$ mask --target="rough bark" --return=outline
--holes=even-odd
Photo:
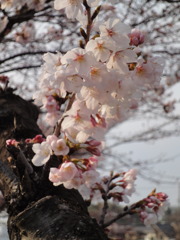
[[[11,240],[88,240],[108,240],[107,236],[94,219],[89,216],[86,203],[81,196],[76,190],[66,190],[63,186],[55,187],[48,180],[48,172],[50,165],[56,167],[58,159],[53,155],[45,167],[34,167],[31,163],[33,153],[30,146],[25,144],[24,141],[27,138],[32,138],[36,135],[42,133],[36,123],[39,112],[37,108],[30,102],[24,100],[13,93],[12,89],[8,89],[4,90],[0,89],[0,188],[5,199],[7,210],[9,215],[8,222],[8,228],[9,236]],[[6,146],[6,139],[15,139],[21,142],[20,148]]]

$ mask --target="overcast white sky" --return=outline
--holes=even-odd
[[[144,197],[148,194],[155,188],[159,191],[166,192],[169,196],[170,204],[174,206],[178,206],[178,193],[180,196],[180,136],[178,137],[169,137],[155,141],[157,142],[152,141],[148,143],[140,143],[124,144],[119,146],[114,150],[118,153],[130,153],[131,158],[135,161],[143,162],[144,160],[148,160],[151,164],[151,160],[159,157],[163,160],[168,158],[171,160],[163,163],[159,161],[155,164],[149,165],[149,170],[146,175],[161,179],[161,183],[158,184],[150,181],[145,180],[144,178],[138,177],[137,182],[137,193],[132,197],[132,201],[139,200]],[[137,122],[131,120],[123,123],[117,128],[113,129],[109,134],[112,136],[116,135],[117,136],[123,135],[127,136],[131,134],[141,128],[145,128],[145,122]],[[174,94],[170,97],[173,99],[180,100],[180,82],[171,89]],[[175,110],[176,114],[180,115],[180,103]],[[119,163],[119,167],[121,166]],[[180,201],[179,206],[180,208]],[[111,168],[111,166],[108,167]]]

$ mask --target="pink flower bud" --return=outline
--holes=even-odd
[[[67,155],[69,152],[69,148],[66,144],[65,140],[63,139],[58,139],[51,142],[51,147],[54,152],[54,154],[58,156],[61,155]]]
[[[99,126],[105,128],[106,128],[106,123],[105,118],[102,117],[98,114],[95,115],[97,116],[92,116],[91,114],[91,122],[94,127]]]
[[[157,194],[157,198],[161,201],[163,202],[164,201],[168,198],[168,195],[162,192],[158,193]]]
[[[147,218],[148,214],[147,212],[143,211],[141,212],[140,213],[140,217],[143,219]]]
[[[144,43],[144,39],[145,39],[144,33],[143,33],[138,29],[132,29],[131,33],[129,35],[130,41],[130,45],[138,46],[139,45],[143,43]]]
[[[63,184],[64,182],[72,180],[78,172],[78,171],[75,165],[71,162],[67,162],[63,163],[59,169],[55,168],[51,168],[50,170],[49,179],[51,182],[56,183]]]
[[[97,148],[93,148],[89,147],[85,149],[94,155],[99,156],[101,156],[101,153],[99,149]]]
[[[37,135],[32,139],[33,141],[33,143],[43,143],[41,142],[45,141],[45,137],[44,139],[42,135]]]
[[[152,208],[154,207],[154,204],[153,203],[149,203],[148,202],[147,207]]]
[[[17,146],[18,142],[14,139],[9,139],[7,140],[6,141],[6,145],[9,146]]]
[[[46,139],[46,143],[47,141],[50,145],[53,141],[57,141],[58,139],[56,135],[48,135]]]
[[[86,144],[88,144],[93,147],[96,147],[101,145],[101,142],[96,140],[89,140],[91,141],[86,141]]]
[[[145,202],[150,203],[151,201],[148,197],[144,199]]]
[[[152,201],[150,202],[156,202],[157,200],[158,199],[154,196],[151,196],[148,198]]]

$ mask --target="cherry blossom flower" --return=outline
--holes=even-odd
[[[75,163],[70,162],[66,162],[62,164],[59,169],[57,168],[52,168],[50,169],[49,180],[56,186],[72,180],[78,172],[78,170],[74,164]],[[73,186],[72,187],[73,189]]]
[[[96,112],[100,104],[102,104],[106,101],[107,97],[106,95],[100,94],[100,93],[99,89],[94,86],[89,87],[83,86],[81,89],[79,94],[77,94],[77,98],[81,101],[85,101],[86,106],[89,111]],[[93,74],[93,78],[99,77],[97,72],[97,76],[94,76]],[[101,91],[101,93],[104,93],[103,88],[102,86]],[[99,72],[102,70],[98,69],[96,70]]]
[[[67,155],[69,152],[69,147],[65,144],[67,143],[63,140],[65,139],[57,139],[59,140],[52,141],[51,145],[52,149],[54,152],[54,154],[58,156],[59,155]]]
[[[140,214],[140,218],[144,223],[146,226],[151,225],[157,223],[158,219],[157,215],[154,213],[148,213],[144,211],[145,212],[141,212]]]
[[[78,188],[79,193],[82,195],[84,200],[89,200],[90,198],[91,193],[91,189],[89,188],[85,185],[80,185]]]
[[[51,168],[50,170],[49,179],[52,183],[53,181],[53,185],[57,186],[61,184],[65,185],[63,186],[69,189],[74,188],[78,190],[82,195],[84,199],[90,199],[91,189],[94,185],[95,184],[100,181],[99,177],[99,173],[95,170],[88,170],[81,174],[81,173],[72,162],[66,162],[68,163],[63,163],[59,169],[57,168]]]
[[[123,23],[117,18],[110,18],[107,22],[99,27],[100,31],[100,37],[107,37],[110,42],[113,41],[116,43],[116,51],[121,50],[128,48],[129,44],[130,41],[128,36],[127,35],[130,31],[130,30],[129,26]]]
[[[55,0],[54,4],[54,8],[57,10],[61,10],[61,9],[65,8],[65,12],[68,18],[72,18],[72,19],[76,18],[76,17],[78,13],[78,12],[83,10],[82,6],[83,0]]]
[[[82,107],[84,107],[84,103],[79,101],[75,101],[72,106],[72,108],[68,111],[66,112],[66,116],[62,123],[62,129],[64,130],[72,127],[75,128],[80,131],[86,129],[84,128],[88,128],[90,125],[90,120],[88,115],[88,111],[82,110],[81,106]]]
[[[51,168],[50,171],[49,175],[49,179],[52,183],[53,181],[53,185],[60,185],[58,184],[60,180],[60,176],[59,172],[60,172],[58,168]]]
[[[77,75],[79,74],[72,74],[72,76],[70,72],[70,75],[68,70],[66,69],[61,70],[63,69],[58,68],[56,74],[55,72],[55,77],[58,82],[61,81],[62,81],[62,84],[60,84],[61,90],[62,93],[64,91],[65,93],[69,92],[73,92],[77,93],[79,92],[81,88],[84,83],[84,79]],[[64,95],[65,97],[65,94],[61,94],[62,96]],[[63,74],[62,72],[63,70]]]
[[[136,181],[137,171],[136,169],[132,169],[128,171],[127,171],[124,176],[124,178],[123,176],[124,181],[129,182],[134,182],[135,179]]]
[[[149,87],[156,84],[157,87],[159,85],[159,81],[158,80],[162,74],[163,68],[163,62],[164,62],[162,58],[158,58],[150,57],[145,61],[144,59],[139,59],[139,60],[136,66],[135,71],[131,71],[132,75],[131,75],[133,80],[136,81],[136,85],[137,83],[139,88],[141,86],[145,87]]]
[[[99,174],[96,170],[88,170],[90,171],[85,171],[82,175],[84,184],[89,188],[90,188],[96,183],[100,181]]]
[[[112,68],[117,69],[120,73],[121,74],[127,74],[129,71],[128,63],[136,62],[137,61],[137,57],[136,53],[132,50],[126,49],[128,50],[119,51],[112,54],[107,64],[108,69],[109,68]]]
[[[87,52],[83,49],[79,48],[76,48],[69,51],[62,57],[62,63],[68,65],[67,67],[72,76],[74,74],[86,75],[86,73],[89,67],[90,66],[96,61],[93,55],[92,54]]]
[[[43,142],[41,143],[37,143],[33,145],[32,150],[33,150],[35,154],[33,158],[32,159],[32,163],[36,166],[41,166],[43,165],[49,160],[51,153],[52,152],[50,147],[48,143],[47,142]]]
[[[109,83],[109,79],[110,75],[107,69],[106,65],[101,62],[96,63],[98,64],[92,64],[90,68],[88,70],[87,75],[84,82],[84,87],[85,88],[81,87],[81,90],[85,91],[88,90],[88,89],[94,93],[96,96],[96,92],[101,92],[102,96],[99,96],[98,94],[99,102],[103,103],[102,102],[102,100],[105,101],[105,98],[107,101],[107,97],[104,96],[108,88]],[[83,94],[82,91],[81,94]],[[83,97],[83,95],[80,96]],[[87,86],[87,89],[86,88]]]
[[[76,18],[79,12],[83,13],[83,8],[82,3],[83,5],[83,0],[55,0],[54,4],[54,8],[57,10],[61,10],[61,9],[65,8],[65,12],[67,16],[67,17],[72,19]],[[87,0],[87,4],[91,7],[97,7],[100,1],[101,0]]]
[[[58,139],[58,137],[56,135],[52,134],[53,135],[48,135],[46,138],[46,142],[51,145],[51,144],[53,141],[57,141]]]
[[[104,62],[109,58],[111,53],[110,50],[116,49],[115,48],[115,46],[111,44],[109,44],[108,39],[104,38],[96,38],[95,40],[91,40],[87,43],[86,48],[87,51],[92,51],[94,55],[99,62],[99,60],[103,62]]]
[[[56,68],[57,67],[61,65],[61,60],[62,54],[59,52],[55,53],[57,54],[47,53],[43,55],[43,59],[45,62],[43,66],[43,69],[48,72],[53,73]]]
[[[55,112],[47,113],[45,117],[45,119],[46,123],[50,125],[50,126],[54,126],[61,117],[63,115],[59,112],[57,111]]]

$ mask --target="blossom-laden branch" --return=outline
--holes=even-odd
[[[134,185],[134,181],[136,178],[136,171],[134,170],[127,171],[129,172],[118,174],[111,174],[107,179],[107,177],[103,179],[102,184],[98,184],[96,190],[98,189],[101,193],[104,201],[104,206],[102,210],[102,213],[99,224],[105,228],[109,226],[113,223],[127,215],[138,214],[142,222],[146,225],[150,225],[156,223],[161,216],[162,216],[164,211],[168,205],[168,201],[167,200],[168,196],[164,193],[156,193],[156,190],[153,190],[145,199],[141,200],[134,204],[129,207],[128,206],[124,207],[124,212],[119,213],[112,219],[106,222],[105,221],[105,216],[108,210],[108,202],[111,198],[120,202],[124,201],[126,203],[130,202],[127,196],[131,196],[135,190]]]
[[[135,169],[131,169],[130,171],[118,174],[116,173],[115,175],[112,171],[109,177],[105,177],[103,178],[101,183],[97,184],[97,188],[93,189],[95,190],[99,190],[102,196],[103,202],[104,200],[104,205],[102,211],[102,212],[99,223],[101,226],[105,226],[105,217],[108,211],[109,206],[108,205],[108,201],[111,199],[115,200],[119,202],[123,202],[128,203],[129,201],[128,197],[129,195],[130,197],[135,190],[134,180],[135,182],[137,172]],[[122,217],[126,215],[124,212]],[[121,216],[122,214],[118,215]]]

